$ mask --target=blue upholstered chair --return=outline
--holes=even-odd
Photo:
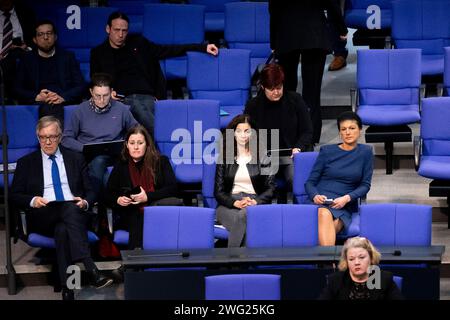
[[[234,2],[225,4],[225,25],[224,38],[227,43],[229,48],[236,49],[246,49],[250,50],[250,73],[253,74],[258,66],[266,62],[271,53],[270,45],[269,14],[267,2]]]
[[[215,210],[210,208],[190,207],[160,206],[145,207],[144,214],[143,248],[149,250],[178,249],[202,249],[214,247],[214,224]]]
[[[208,300],[280,300],[281,292],[280,288],[281,276],[279,275],[267,274],[229,274],[225,275],[205,276],[205,299]]]
[[[450,47],[445,47],[444,50],[444,69],[443,82],[443,86],[445,91],[445,95],[448,96],[450,96]]]
[[[431,246],[432,213],[432,207],[427,205],[407,204],[393,204],[365,204],[360,206],[360,236],[366,237],[376,246]]]
[[[415,137],[414,141],[415,145],[415,165],[419,175],[434,180],[429,183],[429,196],[447,197],[447,205],[450,205],[450,129],[449,125],[450,119],[450,97],[440,97],[438,98],[427,98],[422,100],[422,119],[420,133],[420,137]],[[449,220],[449,229],[450,227],[450,218]]]
[[[203,53],[195,52],[188,52],[188,64],[187,85],[192,99],[212,99],[219,100],[221,109],[220,127],[225,128],[229,121],[237,115],[243,112],[245,104],[249,97],[250,83],[250,51],[242,49],[221,49],[218,56],[216,57]]]
[[[161,153],[169,157],[173,167],[178,182],[187,184],[198,183],[202,182],[202,165],[204,156],[214,154],[213,146],[218,142],[216,139],[220,137],[219,126],[219,105],[218,101],[212,100],[161,100],[156,102],[155,107],[155,142]]]
[[[203,162],[202,183],[202,191],[203,203],[204,207],[215,209],[217,208],[217,201],[214,195],[214,188],[215,178],[216,164],[215,162],[209,163]],[[228,240],[229,233],[223,225],[215,223],[214,230],[214,238],[222,240]]]
[[[225,9],[225,4],[231,2],[240,1],[238,0],[189,0],[189,4],[204,5],[205,7],[205,13],[204,24],[206,32],[223,32],[224,30],[225,19],[224,15]]]
[[[293,193],[295,202],[299,204],[303,204],[308,203],[309,196],[306,192],[305,188],[305,184],[309,177],[311,171],[318,156],[318,152],[302,152],[294,155],[294,168],[293,189]],[[359,212],[353,212],[352,215],[352,220],[350,226],[344,229],[336,235],[338,239],[344,239],[355,236],[359,235],[360,229],[359,225],[360,223],[360,217]]]
[[[9,106],[6,106],[6,119],[7,123],[8,145],[7,149],[8,153],[8,163],[11,164],[15,163],[21,157],[38,149],[39,145],[36,135],[36,126],[38,119],[38,106],[32,105],[13,105]],[[3,164],[3,154],[0,147],[0,163]],[[2,130],[2,114],[0,114],[0,133]],[[12,181],[13,172],[8,175],[10,184]],[[0,182],[0,187],[3,188],[4,184],[3,178]]]
[[[143,35],[151,41],[160,44],[181,44],[202,43],[204,40],[204,6],[197,5],[165,4],[149,4],[144,6]],[[167,80],[176,79],[186,79],[187,71],[187,59],[185,55],[180,57],[170,58],[160,61],[161,66]]]
[[[395,50],[357,50],[357,87],[356,96],[352,96],[352,106],[361,118],[364,125],[371,126],[365,130],[366,142],[370,143],[383,142],[386,150],[386,174],[392,174],[393,142],[408,142],[412,140],[411,130],[408,125],[420,121],[420,112],[419,107],[421,79],[420,64],[420,49],[397,49]]]
[[[111,7],[80,7],[80,24],[71,25],[68,21],[68,19],[73,13],[67,13],[65,8],[59,11],[56,23],[56,27],[58,31],[58,45],[70,51],[74,52],[76,58],[80,64],[81,71],[86,81],[90,81],[90,49],[102,43],[107,37],[105,29],[109,15],[118,9]]]
[[[363,45],[369,45],[370,48],[385,48],[385,41],[390,34],[390,31],[392,20],[391,4],[392,0],[347,0],[345,3],[344,18],[347,27],[357,29],[352,38],[353,44],[358,46]]]
[[[436,0],[432,1],[426,0],[398,0],[392,2],[392,39],[396,48],[417,48],[422,49],[421,66],[421,75],[439,75],[443,73],[444,69],[444,47],[450,45],[450,19],[448,19],[448,13],[450,10],[450,0]]]
[[[251,248],[264,247],[287,247],[314,246],[318,245],[318,224],[317,205],[276,204],[264,205],[251,206],[247,208],[247,219],[246,242],[247,247]]]

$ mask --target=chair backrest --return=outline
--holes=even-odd
[[[214,248],[214,224],[215,210],[210,208],[190,207],[160,206],[144,207],[143,249],[183,249]]]
[[[229,274],[225,275],[205,276],[205,299],[208,300],[280,300],[281,292],[280,288],[281,276],[279,275],[267,274]]]
[[[422,49],[422,54],[427,55],[443,55],[443,47],[450,45],[450,19],[448,19],[448,13],[450,10],[450,0],[397,0],[392,2],[392,37],[397,48],[418,48]]]
[[[216,163],[209,163],[203,162],[202,179],[202,187],[203,205],[206,207],[215,209],[217,206],[217,200],[215,199],[214,192],[215,177],[216,167]]]
[[[225,5],[226,3],[240,1],[238,0],[190,0],[189,2],[190,4],[203,5],[205,6],[205,18],[204,23],[205,27],[205,31],[219,32],[224,30],[224,19]]]
[[[270,20],[267,2],[234,2],[225,4],[225,24],[224,37],[229,47],[235,49],[246,49],[250,50],[250,72],[253,73],[259,64],[266,62],[271,53],[270,44],[270,31],[269,24]]]
[[[144,6],[143,35],[150,40],[159,44],[180,44],[201,43],[204,39],[204,26],[203,22],[204,16],[204,6],[196,5],[157,3],[159,4],[148,4]]]
[[[427,156],[450,156],[450,97],[440,97],[438,98],[426,98],[422,100],[422,110],[420,134],[423,141],[422,148],[422,155]]]
[[[367,238],[376,246],[431,246],[431,206],[426,205],[408,204],[366,204],[360,206],[360,235]]]
[[[73,14],[71,10],[68,14],[65,9],[59,9],[56,23],[56,27],[58,31],[58,46],[74,52],[76,58],[80,64],[80,68],[84,77],[89,81],[90,59],[90,49],[100,44],[106,39],[107,35],[105,29],[109,15],[118,9],[113,7],[81,7],[79,24],[77,24],[75,19],[68,18]]]
[[[212,100],[161,100],[156,102],[155,107],[155,142],[161,153],[169,157],[172,163],[176,165],[181,163],[190,164],[202,164],[204,155],[209,149],[205,150],[208,146],[212,146],[219,141],[214,140],[219,136],[219,105],[218,101]]]
[[[399,289],[401,291],[402,291],[403,277],[397,276],[393,276],[393,280]]]
[[[421,61],[419,49],[411,49],[379,50],[371,49],[373,50],[358,50],[357,55],[357,82],[359,93],[360,105],[404,105],[419,104],[419,89],[421,82],[421,74],[420,67]]]
[[[13,163],[23,156],[38,149],[39,145],[36,134],[36,126],[38,119],[38,106],[34,105],[10,105],[6,107],[6,112],[7,132],[9,140],[8,147],[8,162]],[[2,121],[3,116],[0,112],[0,132],[3,130]],[[0,151],[0,162],[3,163],[3,155]]]
[[[64,124],[66,128],[70,124],[73,112],[80,106],[78,105],[66,105],[68,106],[64,106]]]
[[[272,205],[260,205],[247,207],[247,220],[246,243],[249,248],[261,247],[287,247],[310,246],[316,246],[318,242],[318,230],[317,205],[274,204]]]
[[[450,96],[450,47],[445,47],[444,50],[444,72],[443,77],[444,87],[446,91],[446,95],[449,96]]]
[[[391,4],[392,0],[347,0],[345,4],[345,11],[344,16],[347,27],[351,28],[362,29],[367,29],[367,20],[373,15],[373,11],[371,10],[368,11],[369,6],[375,5],[380,8],[380,28],[383,29],[391,27],[392,14],[391,10],[392,8]]]
[[[219,100],[221,106],[244,106],[249,97],[250,83],[250,51],[242,49],[221,49],[218,56],[216,57],[203,53],[195,52],[188,52],[188,61],[187,84],[191,97],[195,99],[212,99]]]
[[[293,189],[293,195],[297,203],[302,204],[306,203],[309,197],[306,192],[305,188],[305,184],[309,177],[311,171],[314,165],[316,160],[319,153],[317,152],[302,152],[294,155],[294,166]]]

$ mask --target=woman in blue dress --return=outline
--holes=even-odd
[[[311,202],[320,206],[318,212],[318,224],[319,244],[326,246],[335,245],[336,235],[344,228],[349,228],[352,212],[358,211],[358,199],[366,195],[370,189],[373,170],[373,154],[371,146],[358,143],[362,128],[361,118],[354,112],[344,112],[338,117],[337,122],[339,133],[342,143],[322,146],[317,159],[305,186]]]

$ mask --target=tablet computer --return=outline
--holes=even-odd
[[[92,159],[97,156],[102,155],[108,155],[115,158],[120,154],[124,144],[124,140],[116,140],[112,141],[102,142],[96,143],[84,144],[83,149],[83,153],[86,159],[88,160]]]

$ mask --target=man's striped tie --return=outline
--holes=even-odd
[[[0,55],[1,58],[5,58],[8,54],[8,52],[10,49],[12,45],[13,34],[12,25],[10,18],[11,15],[10,12],[4,12],[3,15],[5,16],[3,28],[3,36],[2,47]]]

